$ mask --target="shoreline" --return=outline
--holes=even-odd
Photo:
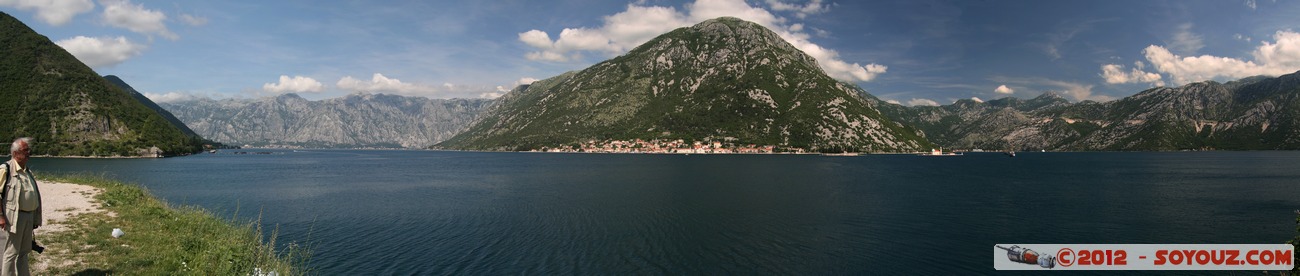
[[[90,274],[161,275],[184,274],[246,275],[260,271],[276,271],[283,275],[301,275],[311,273],[305,264],[310,257],[310,248],[293,243],[277,247],[272,236],[269,243],[263,239],[263,225],[258,221],[242,221],[219,217],[199,207],[171,205],[154,196],[140,186],[92,175],[54,175],[38,177],[46,223],[35,231],[35,240],[47,249],[42,253],[31,253],[32,275],[75,275]],[[115,228],[126,233],[119,237],[110,236]]]

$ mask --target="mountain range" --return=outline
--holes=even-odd
[[[352,148],[423,148],[449,138],[462,130],[485,109],[492,105],[493,101],[485,99],[434,99],[381,94],[353,94],[342,97],[316,101],[311,101],[293,93],[257,99],[196,99],[159,104],[200,135],[214,141],[232,145],[247,145],[259,147]]]
[[[929,139],[937,144],[958,148],[976,148],[1002,150],[1033,149],[1075,151],[1198,150],[1206,149],[1247,150],[1300,149],[1300,72],[1275,77],[1258,76],[1225,83],[1207,81],[1188,84],[1178,87],[1157,87],[1120,99],[1102,103],[1091,101],[1071,103],[1051,91],[1030,100],[1006,98],[984,102],[961,100],[949,105],[933,107],[908,107],[892,104],[882,104],[882,110],[891,117],[922,129]]]

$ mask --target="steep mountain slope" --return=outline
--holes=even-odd
[[[524,150],[558,146],[594,139],[683,139],[687,141],[722,141],[803,148],[822,151],[846,150],[880,152],[918,150],[930,146],[915,130],[889,120],[876,109],[876,102],[863,99],[864,90],[827,77],[814,60],[762,26],[735,18],[724,17],[707,21],[661,35],[623,55],[576,72],[571,72],[515,89],[502,98],[499,105],[463,133],[439,145],[444,148],[490,150]]]
[[[253,100],[222,100],[203,99],[161,104],[198,133],[214,141],[234,145],[273,146],[318,148],[356,148],[369,147],[392,148],[423,148],[444,140],[461,131],[475,118],[492,105],[493,101],[484,99],[434,99],[378,94],[354,94],[343,97],[310,102],[294,93]]]
[[[159,153],[152,148],[157,147],[164,155],[196,152],[200,149],[198,139],[187,136],[163,117],[134,99],[126,92],[110,83],[46,37],[39,34],[8,14],[0,12],[0,107],[0,141],[7,142],[15,137],[28,136],[35,138],[34,155],[93,155],[154,156]]]
[[[934,143],[958,148],[1079,150],[1164,150],[1209,149],[1249,150],[1268,149],[1300,149],[1300,72],[1276,77],[1253,77],[1222,84],[1210,81],[1188,84],[1177,88],[1162,87],[1150,89],[1129,97],[1105,103],[1087,101],[1072,104],[1050,92],[1029,101],[1007,98],[980,103],[966,100],[940,107],[907,107],[885,104],[881,109],[891,117],[919,127]]]
[[[197,137],[198,135],[172,114],[158,105],[150,99],[146,97],[117,76],[112,75],[108,75],[103,78],[124,91],[129,93],[132,97],[150,109],[158,113],[170,123],[188,136]]]

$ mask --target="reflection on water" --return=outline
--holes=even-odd
[[[993,271],[987,248],[994,243],[1277,243],[1293,236],[1293,209],[1300,208],[1300,152],[1100,153],[1023,153],[1013,159],[997,153],[938,158],[897,155],[846,157],[771,155],[750,156],[561,154],[314,150],[265,155],[202,155],[182,158],[115,160],[71,159],[33,159],[37,172],[92,172],[140,183],[171,203],[196,204],[228,216],[252,217],[259,211],[266,222],[280,225],[282,240],[312,239],[317,245],[312,265],[324,274],[615,274],[638,273],[675,274],[981,274]]]

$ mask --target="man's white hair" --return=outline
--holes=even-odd
[[[11,153],[19,151],[21,147],[21,144],[27,144],[29,148],[30,149],[32,138],[30,137],[22,137],[14,140],[11,145]]]

